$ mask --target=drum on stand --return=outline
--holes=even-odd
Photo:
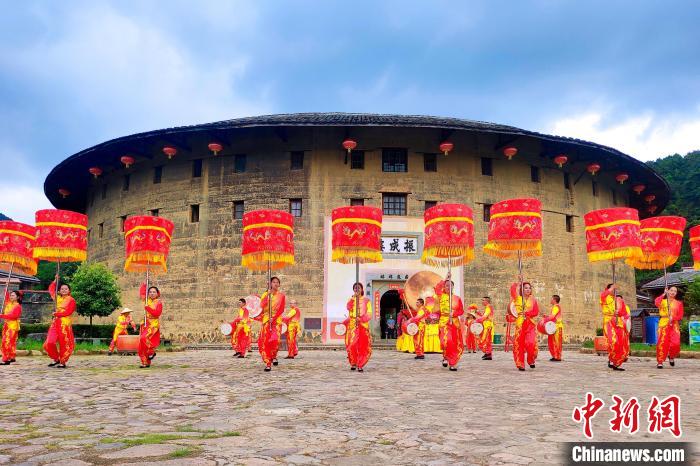
[[[117,339],[116,349],[120,353],[135,353],[138,351],[139,343],[139,335],[120,335]]]

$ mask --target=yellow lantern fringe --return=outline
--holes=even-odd
[[[293,265],[295,262],[293,254],[282,252],[257,252],[255,253],[250,253],[242,256],[241,265],[249,269],[256,271],[266,271],[269,263],[271,270],[277,270],[289,265]]]
[[[650,270],[667,268],[674,264],[677,260],[679,256],[670,256],[670,255],[652,252],[653,253],[644,254],[644,256],[639,258],[628,258],[626,261],[627,264],[635,268]]]
[[[353,264],[357,262],[362,263],[375,263],[382,262],[383,259],[381,251],[363,248],[356,248],[343,246],[334,248],[332,252],[332,261],[345,264]]]
[[[87,260],[87,252],[81,249],[65,248],[35,247],[33,251],[34,258],[54,262],[79,262]]]
[[[167,273],[167,267],[165,255],[161,253],[137,252],[129,255],[125,261],[124,270],[127,272],[136,272],[140,273],[148,271],[155,274],[162,273]]]
[[[640,246],[631,246],[629,247],[620,248],[612,250],[591,252],[588,253],[588,258],[589,262],[609,261],[621,259],[636,258],[643,256]]]
[[[0,253],[0,263],[5,263],[9,264],[14,263],[13,270],[26,275],[34,276],[37,272],[37,261],[23,256],[5,252],[6,253]],[[9,271],[9,266],[5,267],[0,265],[0,270]]]
[[[467,246],[434,246],[424,249],[421,259],[421,262],[432,266],[447,266],[449,262],[452,266],[461,266],[470,262],[474,257],[474,249]]]
[[[508,241],[489,242],[483,247],[483,251],[488,254],[497,257],[505,259],[517,258],[520,251],[520,257],[538,257],[542,255],[542,245],[541,240],[506,240]]]

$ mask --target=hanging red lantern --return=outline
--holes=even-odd
[[[568,157],[564,154],[559,154],[561,155],[557,155],[554,159],[554,162],[560,167],[558,168],[562,168],[563,164],[567,163],[568,159]]]
[[[587,166],[587,170],[590,174],[594,176],[601,168],[601,165],[597,163],[593,162],[595,163],[592,163]]]
[[[164,154],[168,157],[169,161],[174,156],[177,154],[177,150],[175,147],[169,146],[164,146],[162,150]]]
[[[58,189],[58,192],[64,199],[68,197],[71,193],[68,189],[63,188],[59,188],[61,189]]]
[[[656,205],[649,205],[647,209],[649,213],[654,214],[658,208],[658,206]]]
[[[513,146],[508,146],[503,149],[503,153],[510,161],[518,152],[518,148]]]
[[[129,156],[122,156],[120,159],[120,160],[128,169],[133,163],[134,165],[135,160],[133,157]]]
[[[342,143],[342,145],[347,151],[349,153],[357,147],[357,143],[354,139],[346,138]]]
[[[92,167],[88,170],[90,174],[91,174],[96,178],[100,176],[103,172],[103,170],[99,167]]]
[[[622,184],[627,180],[629,179],[629,175],[628,174],[623,172],[624,173],[620,173],[614,178],[621,184]]]
[[[646,188],[646,186],[642,184],[637,184],[632,187],[632,190],[638,195],[640,195]]]
[[[653,194],[648,194],[650,195],[645,196],[645,198],[644,198],[647,203],[652,204],[650,203],[656,199],[656,196]]]
[[[209,150],[210,150],[214,153],[215,157],[223,148],[222,144],[221,144],[217,142],[210,142],[208,145]]]
[[[448,141],[443,141],[439,146],[440,151],[444,153],[446,157],[453,148],[454,148],[454,144]]]

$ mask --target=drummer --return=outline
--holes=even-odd
[[[231,344],[234,351],[234,357],[245,358],[246,353],[250,347],[251,339],[250,333],[251,331],[249,312],[246,306],[246,300],[243,298],[239,298],[239,304],[238,315],[230,324],[232,328],[231,340]]]
[[[466,352],[471,353],[477,353],[477,340],[478,336],[471,332],[471,324],[475,322],[477,318],[476,312],[478,308],[476,304],[470,304],[467,311],[466,315],[465,336],[465,348]]]
[[[416,301],[416,307],[417,311],[415,316],[409,320],[409,323],[415,323],[418,327],[418,332],[413,336],[415,352],[415,359],[421,360],[425,359],[424,352],[424,342],[426,325],[424,321],[427,315],[427,311],[425,307],[425,302],[423,298],[418,298]]]
[[[479,337],[479,347],[483,353],[482,360],[492,360],[493,321],[493,311],[491,305],[491,298],[487,296],[482,298],[482,304],[484,307],[483,313],[477,318],[475,322],[482,324],[483,328],[481,335]]]
[[[131,316],[132,310],[128,308],[124,308],[120,313],[117,320],[113,334],[112,340],[109,347],[108,355],[112,355],[114,351],[119,336],[128,334],[127,328],[130,326],[135,333],[136,329],[136,325]]]
[[[552,305],[551,314],[548,320],[556,322],[556,330],[554,334],[548,335],[548,345],[551,356],[550,362],[558,362],[562,360],[562,351],[563,325],[560,304],[560,295],[553,295],[550,304]]]

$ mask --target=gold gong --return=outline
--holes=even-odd
[[[442,277],[436,273],[431,271],[420,271],[410,276],[405,285],[405,294],[407,303],[410,305],[411,309],[415,310],[415,303],[418,298],[425,298],[434,294],[434,288],[442,279]]]

